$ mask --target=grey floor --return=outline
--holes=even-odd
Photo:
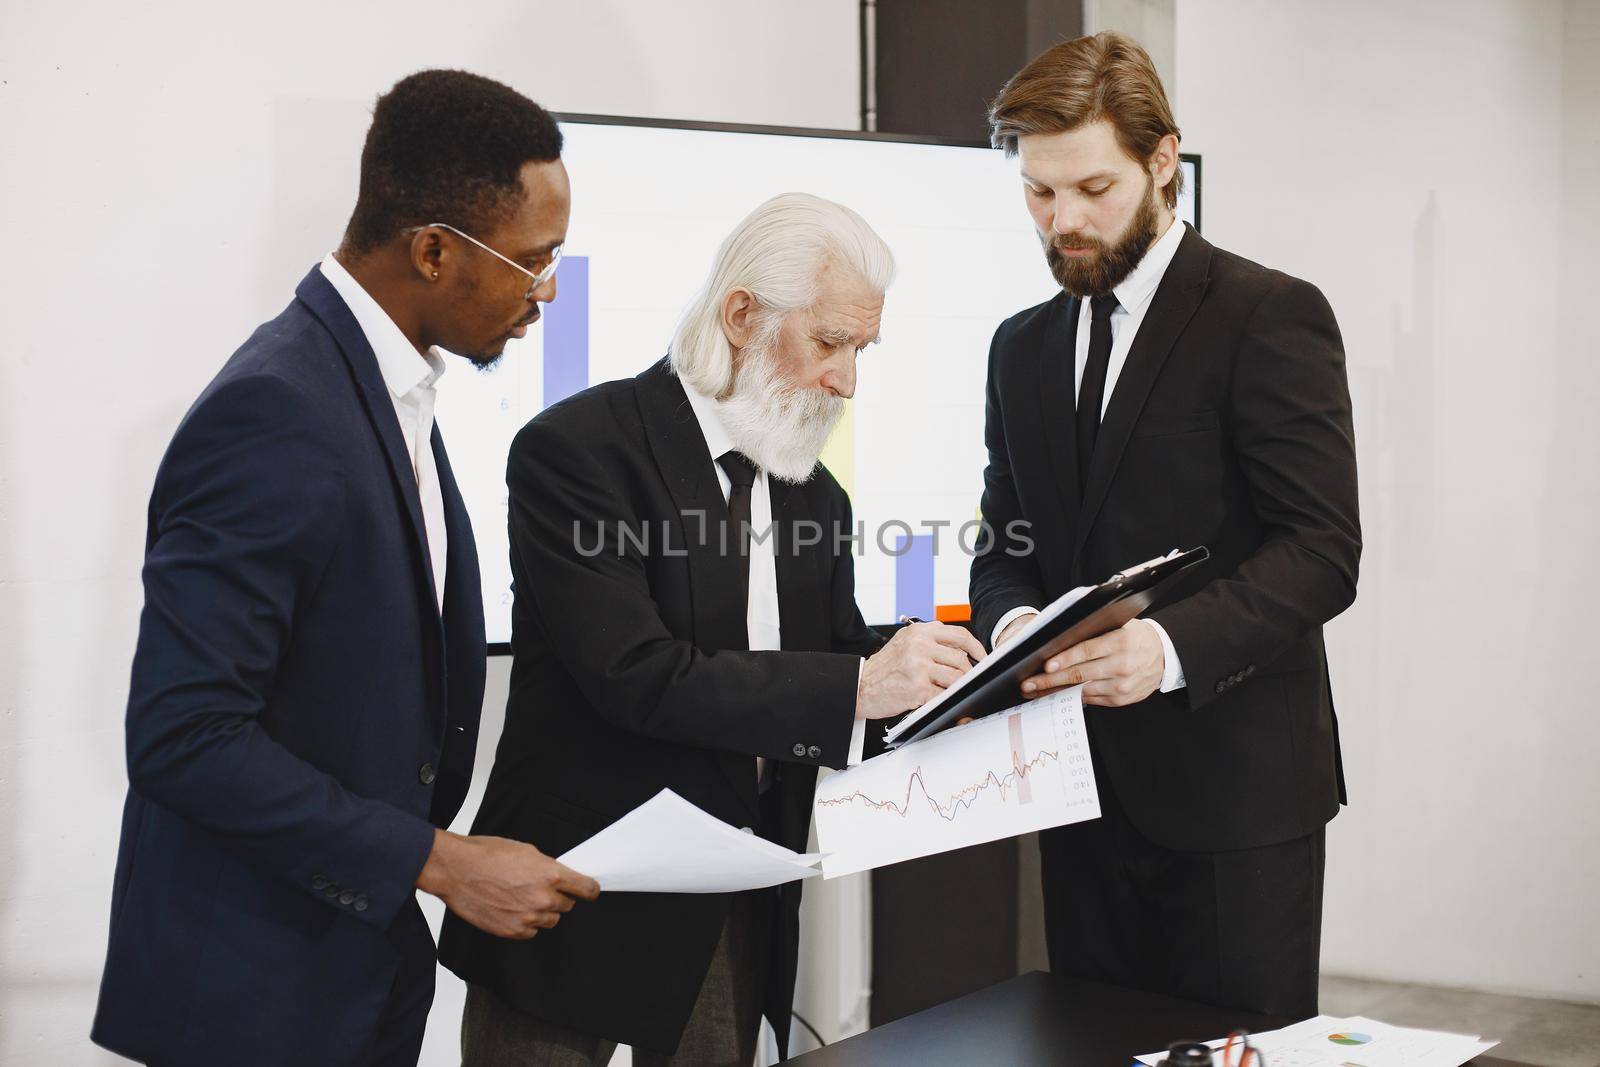
[[[1597,1067],[1600,1063],[1600,1005],[1587,1005],[1369,980],[1323,976],[1320,988],[1320,1010],[1334,1016],[1365,1015],[1391,1024],[1476,1034],[1502,1042],[1489,1055],[1507,1060],[1549,1067]]]

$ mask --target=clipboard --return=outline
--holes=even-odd
[[[954,685],[905,718],[884,736],[890,749],[919,740],[953,726],[959,718],[978,718],[1011,708],[1021,702],[1020,684],[1024,679],[1040,673],[1048,658],[1081,642],[1119,628],[1148,608],[1168,580],[1210,558],[1206,547],[1175,552],[1124,571],[1076,596],[1071,592],[1043,610],[1024,632],[973,668]]]

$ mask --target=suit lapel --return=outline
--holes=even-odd
[[[430,440],[440,484],[447,542],[446,587],[444,601],[446,616],[451,616],[451,608],[459,606],[464,611],[459,621],[470,626],[476,621],[481,625],[482,613],[481,578],[474,536],[466,506],[453,473],[437,422],[434,423]],[[458,591],[471,594],[458,602],[454,594]]]
[[[416,562],[430,602],[436,613],[438,603],[416,478],[387,386],[384,382],[375,355],[354,316],[337,292],[316,266],[302,281],[296,291],[297,297],[307,305],[334,337],[355,378],[363,405],[383,448],[391,474],[404,502],[417,552]]]
[[[446,676],[444,717],[447,722],[453,704],[448,698],[453,691],[466,695],[482,692],[485,667],[484,607],[478,558],[469,515],[450,466],[439,428],[435,422],[431,439],[444,505],[444,517],[448,545],[444,604],[441,618],[446,652]],[[460,709],[475,723],[472,713],[476,708],[465,706]]]
[[[638,398],[649,444],[678,514],[673,545],[682,540],[689,566],[695,644],[707,651],[748,648],[748,634],[740,589],[740,570],[732,544],[724,554],[720,536],[728,519],[727,507],[703,433],[681,384],[663,359],[639,375]]]
[[[694,645],[708,655],[723,650],[748,650],[748,630],[738,560],[732,545],[725,554],[719,538],[728,518],[728,511],[702,431],[682,385],[663,360],[638,375],[638,398],[646,437],[680,519],[675,525],[674,546],[683,543],[688,563]],[[719,752],[717,762],[752,816],[759,816],[754,761],[748,756]]]
[[[1073,561],[1079,556],[1102,506],[1129,439],[1151,391],[1176,342],[1201,302],[1207,284],[1211,246],[1190,229],[1184,236],[1154,295],[1119,374],[1100,427],[1076,526]]]

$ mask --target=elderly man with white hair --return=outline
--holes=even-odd
[[[854,211],[812,196],[792,192],[758,206],[723,243],[710,278],[679,327],[668,356],[636,377],[594,387],[542,412],[517,435],[509,462],[511,556],[515,590],[512,681],[503,736],[474,833],[516,838],[558,856],[667,787],[729,823],[796,851],[806,844],[817,766],[840,767],[861,752],[867,722],[911,710],[959,677],[984,650],[965,630],[933,623],[907,626],[885,644],[865,625],[854,600],[850,499],[817,458],[856,383],[856,356],[875,340],[894,261],[886,245]],[[799,884],[729,895],[603,894],[529,941],[497,940],[447,916],[440,960],[470,984],[463,1028],[463,1064],[606,1064],[619,1041],[633,1046],[635,1064],[750,1065],[763,1013],[786,1047],[798,951]]]

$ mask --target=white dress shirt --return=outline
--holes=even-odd
[[[448,546],[443,503],[436,462],[431,446],[436,396],[435,384],[447,367],[435,350],[421,356],[392,319],[330,252],[321,263],[322,272],[350,309],[374,353],[394,407],[418,489],[439,609],[442,614]]]
[[[749,650],[781,650],[781,625],[776,575],[775,540],[769,535],[772,527],[771,498],[767,471],[757,466],[755,480],[751,487],[751,531],[746,624]],[[717,401],[698,392],[686,383],[682,383],[709,450],[725,504],[731,493],[731,480],[717,459],[736,448],[717,411]],[[860,763],[865,735],[865,721],[855,720],[847,765]],[[758,777],[765,762],[763,758],[757,757]]]
[[[1104,387],[1101,414],[1103,418],[1131,346],[1155,293],[1181,242],[1186,226],[1175,216],[1165,233],[1154,242],[1135,268],[1113,291],[1119,305],[1110,316],[1112,343]],[[1159,691],[1168,693],[1186,685],[1181,664],[1166,631],[1154,619],[1141,619],[1154,629],[1163,647],[1165,666]],[[1075,341],[1074,366],[1075,396],[1080,392],[1089,349],[1091,326],[1091,303],[1086,299],[1081,301]],[[1026,606],[1013,609],[1001,617],[991,635],[991,647],[1010,623],[1018,618],[1038,611],[1036,607]]]

